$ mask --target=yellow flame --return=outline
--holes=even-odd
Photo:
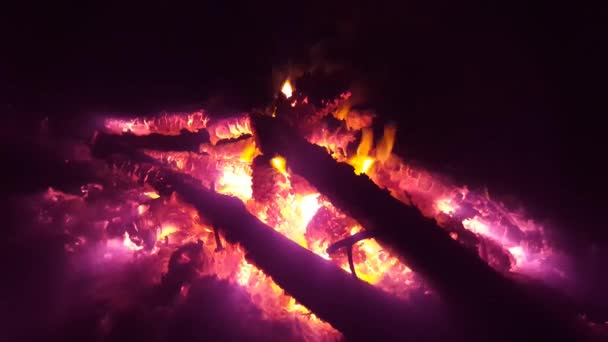
[[[363,173],[367,173],[371,168],[375,161],[374,158],[368,157],[367,157],[363,160],[361,172]]]
[[[319,193],[314,193],[299,197],[299,204],[300,204],[299,208],[301,212],[302,222],[304,230],[308,224],[313,218],[321,206],[318,199],[320,195]]]
[[[334,114],[334,117],[339,120],[345,120],[350,110],[351,106],[349,102],[350,101],[345,101],[338,109]]]
[[[396,133],[396,126],[392,124],[389,124],[384,127],[384,132],[383,136],[379,142],[376,147],[376,159],[382,162],[386,161],[390,156],[394,145]]]
[[[242,286],[247,286],[251,278],[252,274],[254,271],[254,266],[246,261],[245,259],[242,259],[241,262],[237,276],[237,282]]]
[[[371,128],[364,128],[362,131],[362,137],[356,152],[356,154],[352,159],[351,157],[350,163],[354,168],[357,175],[368,173],[376,160],[374,158],[369,156],[373,143],[373,132]]]
[[[144,195],[152,199],[156,199],[160,197],[160,196],[157,192],[153,191],[148,191],[150,192],[144,192]]]
[[[251,163],[253,160],[259,153],[255,143],[255,140],[251,140],[251,143],[247,145],[245,149],[242,152],[240,156],[240,161],[244,162]]]
[[[362,156],[368,156],[373,144],[373,132],[371,128],[364,128],[362,131],[362,136],[361,141],[356,151],[357,155]]]
[[[277,156],[271,159],[271,164],[273,168],[274,168],[282,174],[286,176],[287,176],[286,165],[286,161],[283,157],[279,156]]]
[[[165,237],[178,231],[179,230],[176,226],[171,224],[167,224],[162,226],[161,232],[158,236],[158,240],[164,239]]]
[[[288,78],[284,83],[281,89],[281,92],[289,99],[292,95],[294,90]]]

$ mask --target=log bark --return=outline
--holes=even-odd
[[[305,178],[339,208],[358,221],[380,241],[398,252],[409,266],[424,277],[450,306],[454,315],[463,319],[470,329],[482,329],[488,332],[486,338],[510,340],[518,338],[528,340],[555,338],[575,339],[580,336],[568,314],[563,315],[543,309],[543,304],[536,301],[514,283],[488,266],[475,254],[465,249],[452,239],[431,219],[424,217],[415,207],[407,206],[391,196],[388,191],[379,188],[365,175],[357,176],[350,165],[336,162],[323,148],[309,143],[299,135],[297,131],[280,118],[258,115],[251,118],[255,134],[262,152],[271,155],[278,154],[286,158],[288,169]]]
[[[461,335],[452,330],[438,306],[430,304],[434,301],[428,298],[403,302],[362,281],[356,279],[333,264],[283,236],[248,212],[242,202],[237,198],[219,194],[201,186],[199,181],[190,176],[164,168],[152,159],[133,150],[129,150],[127,146],[106,141],[95,146],[95,155],[107,160],[113,166],[133,175],[156,188],[161,193],[175,191],[186,201],[194,205],[201,215],[217,229],[221,229],[229,243],[239,243],[246,251],[248,259],[273,279],[279,286],[321,318],[343,333],[348,340],[404,340],[429,341],[444,340],[449,336],[451,340],[462,340]]]

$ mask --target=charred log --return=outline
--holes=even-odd
[[[379,188],[365,175],[357,176],[350,165],[336,162],[323,148],[310,144],[300,136],[296,130],[280,119],[256,115],[252,120],[259,146],[264,154],[279,154],[286,158],[288,169],[305,178],[322,193],[330,199],[334,205],[358,221],[380,241],[398,251],[410,267],[427,279],[450,305],[455,315],[464,319],[473,327],[482,325],[487,327],[487,338],[496,339],[498,335],[507,340],[515,338],[535,339],[560,338],[575,339],[578,335],[569,313],[562,315],[546,310],[543,304],[533,299],[521,288],[491,268],[474,253],[462,247],[437,225],[435,221],[425,217],[414,207],[404,205],[386,191]]]
[[[190,132],[183,130],[180,135],[173,136],[157,134],[156,133],[148,135],[140,136],[131,133],[127,133],[120,135],[114,135],[103,133],[98,133],[94,139],[113,140],[115,144],[122,144],[130,146],[131,148],[150,149],[161,151],[187,151],[198,152],[200,144],[205,143],[209,143],[209,134],[204,130],[197,132]]]
[[[452,340],[459,340],[459,335],[452,330],[448,331],[448,324],[436,305],[430,305],[433,299],[425,297],[424,311],[420,311],[419,303],[401,301],[362,281],[355,279],[335,265],[293,242],[260,221],[247,211],[243,203],[236,198],[218,194],[200,185],[200,182],[190,176],[163,168],[146,156],[115,145],[96,145],[96,155],[106,159],[115,167],[151,185],[161,191],[175,191],[186,201],[190,203],[215,227],[223,231],[228,242],[243,245],[247,258],[261,269],[289,294],[344,334],[349,340],[403,340],[409,338],[416,340],[439,340],[450,335]],[[122,148],[123,156],[110,155],[117,146]]]

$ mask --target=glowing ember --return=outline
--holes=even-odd
[[[127,248],[134,251],[138,251],[143,249],[143,246],[139,246],[134,243],[131,239],[128,232],[125,232],[124,234],[123,245]]]
[[[301,197],[299,202],[300,204],[299,208],[302,219],[302,225],[307,226],[317,212],[321,205],[318,200],[320,194],[316,193],[311,194]]]
[[[448,214],[452,214],[456,211],[457,207],[453,204],[451,199],[442,198],[444,199],[440,199],[436,200],[435,204],[438,210],[443,213]]]
[[[479,218],[475,217],[471,219],[466,219],[462,222],[465,228],[466,228],[476,233],[486,235],[490,234],[490,231],[488,227],[485,223],[481,222]]]
[[[525,262],[525,258],[526,256],[523,247],[519,246],[509,247],[508,249],[511,254],[515,259],[517,265],[521,265]]]
[[[231,195],[235,196],[243,200],[249,200],[252,196],[252,189],[251,172],[248,165],[241,165],[238,164],[234,165],[227,165],[223,168],[223,172],[217,183],[216,189],[219,193]]]
[[[293,92],[293,88],[289,79],[285,81],[281,89],[281,91],[286,97],[288,99],[292,96]]]
[[[226,118],[211,120],[204,112],[200,111],[189,114],[183,113],[165,113],[159,116],[153,117],[138,117],[129,119],[115,118],[108,118],[104,120],[104,129],[107,133],[116,134],[123,134],[128,133],[140,136],[155,134],[172,135],[174,136],[179,135],[185,130],[191,132],[198,132],[202,130],[207,130],[211,142],[214,146],[219,140],[233,139],[253,133],[252,132],[248,115],[242,114]]]
[[[237,277],[237,282],[242,286],[248,286],[251,278],[252,273],[255,272],[255,267],[244,259],[243,259],[239,267],[239,271]]]
[[[234,139],[246,135],[252,134],[250,119],[247,115],[240,115],[238,116],[216,120],[210,122],[207,128],[212,145],[216,145],[218,141],[223,140]]]
[[[197,271],[202,275],[213,275],[243,289],[249,295],[251,302],[261,309],[264,318],[283,323],[287,326],[298,326],[297,331],[305,341],[337,341],[340,337],[339,333],[285,293],[273,280],[252,264],[246,261],[244,253],[239,246],[224,244],[224,250],[216,251],[213,229],[201,223],[196,210],[173,195],[170,199],[158,198],[163,204],[158,206],[151,205],[143,215],[148,215],[169,221],[161,224],[154,249],[147,251],[135,241],[142,238],[124,231],[119,237],[109,238],[101,250],[97,251],[94,243],[83,237],[77,237],[66,245],[66,251],[70,253],[81,253],[88,248],[98,257],[93,261],[95,265],[122,265],[137,264],[140,269],[145,265],[158,267],[156,277],[147,281],[159,282],[161,273],[166,269],[169,256],[179,246],[199,240],[203,241],[204,266]],[[82,197],[71,195],[51,189],[43,194],[44,201],[42,206],[59,209],[64,208],[67,212],[58,211],[58,213],[74,216],[76,220],[87,220],[86,211],[97,212],[99,208],[93,207],[84,211],[74,203],[83,203]],[[317,195],[301,199],[302,209],[298,209],[298,216],[303,216],[306,220],[314,214]],[[110,205],[107,215],[116,216],[121,207],[121,201]],[[54,217],[39,217],[39,222],[55,228]],[[187,296],[189,287],[186,283],[179,288],[179,296]],[[191,261],[188,255],[182,255],[179,262],[187,263]],[[115,216],[115,222],[124,221],[129,215],[127,209],[119,221]],[[70,230],[70,226],[65,226],[66,232],[71,235],[78,233]],[[145,192],[141,192],[130,193],[134,199]],[[108,224],[103,224],[99,226],[106,229]]]

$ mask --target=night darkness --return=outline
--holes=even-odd
[[[605,222],[605,129],[599,118],[606,114],[604,70],[606,57],[598,10],[557,3],[506,2],[492,5],[475,2],[418,1],[409,3],[360,5],[354,3],[226,4],[202,4],[190,9],[161,4],[129,5],[73,5],[41,4],[19,8],[3,26],[3,51],[0,60],[0,104],[4,119],[3,140],[5,180],[11,194],[45,189],[54,180],[52,171],[38,174],[47,157],[36,154],[28,142],[28,125],[46,117],[59,128],[73,127],[92,114],[108,112],[148,112],[201,106],[244,110],[269,104],[277,85],[272,73],[288,64],[317,68],[300,86],[311,87],[309,93],[323,97],[350,88],[361,106],[375,108],[381,119],[398,123],[397,153],[473,187],[487,187],[490,194],[511,205],[524,207],[534,219],[550,223],[560,242],[575,258],[590,310],[608,319],[605,275],[600,274],[608,252],[608,232]],[[17,247],[6,246],[3,259],[9,263],[7,285],[12,289],[33,278],[44,282],[47,265],[37,263],[35,255],[25,258],[22,266],[16,259]]]

